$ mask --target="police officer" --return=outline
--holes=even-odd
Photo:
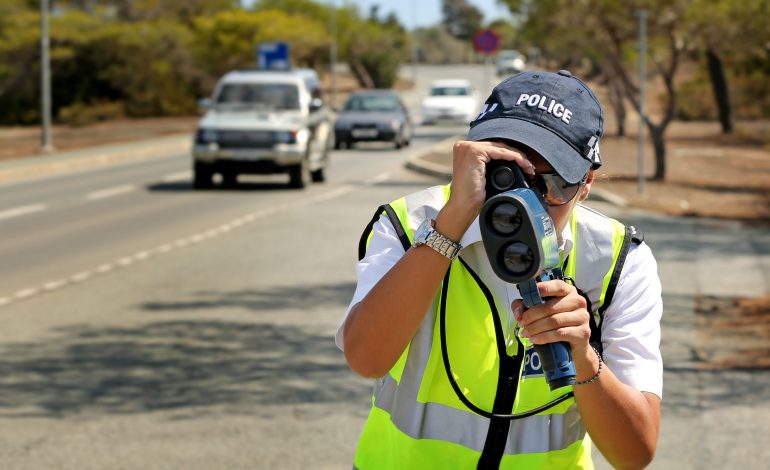
[[[360,375],[376,379],[372,407],[356,451],[355,468],[592,468],[591,447],[593,441],[608,461],[618,468],[642,468],[651,462],[657,445],[662,387],[662,363],[660,353],[661,288],[653,255],[636,230],[583,206],[601,162],[599,143],[604,127],[602,108],[591,90],[568,71],[552,72],[525,72],[508,78],[495,87],[469,131],[468,137],[453,146],[453,177],[450,185],[429,188],[381,206],[361,239],[357,289],[335,338],[351,368]],[[539,295],[549,299],[542,305],[525,309],[517,289],[495,276],[481,242],[478,214],[485,200],[485,164],[498,159],[517,163],[541,198],[556,227],[563,270],[572,282],[556,279],[538,283]],[[558,341],[569,343],[576,372],[576,384],[549,390],[533,345]],[[456,391],[446,375],[449,363]],[[465,405],[471,402],[480,412]]]

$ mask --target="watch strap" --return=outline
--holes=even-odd
[[[453,260],[458,256],[462,246],[458,243],[454,242],[440,233],[434,228],[430,228],[424,241],[420,240],[415,242],[415,247],[424,244],[451,260]],[[430,221],[432,227],[434,225],[434,221]]]

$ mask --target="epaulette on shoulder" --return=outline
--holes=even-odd
[[[628,233],[631,237],[631,241],[637,245],[641,244],[644,240],[644,236],[643,232],[632,225],[627,226]]]

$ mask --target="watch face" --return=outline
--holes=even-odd
[[[424,244],[427,239],[430,232],[433,228],[431,219],[425,219],[417,229],[414,236],[414,244]]]

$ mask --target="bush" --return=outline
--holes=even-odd
[[[76,102],[69,106],[63,107],[59,110],[57,121],[75,127],[79,127],[89,125],[97,122],[106,121],[123,118],[125,115],[123,104],[119,102],[104,102],[92,104],[85,104],[80,102]]]
[[[717,119],[717,112],[712,89],[710,82],[706,79],[702,79],[692,80],[682,84],[677,87],[677,93],[678,105],[676,118],[685,121],[693,121],[712,120]]]

